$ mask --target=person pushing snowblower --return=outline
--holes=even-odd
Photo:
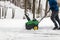
[[[59,27],[60,25],[60,21],[58,16],[59,10],[58,3],[57,5],[57,0],[48,0],[49,4],[50,7],[48,13],[51,9],[52,12],[51,17],[51,19],[55,26],[53,29],[53,30],[58,29],[60,29],[60,27],[59,28],[58,25],[59,23]],[[56,21],[57,21],[57,22],[56,23]],[[58,21],[58,24],[57,23]]]
[[[49,10],[46,13],[48,13],[51,10],[52,11],[51,17],[50,17],[55,26],[53,29],[53,30],[58,29],[59,31],[60,27],[58,27],[58,24],[59,24],[59,26],[60,26],[60,21],[58,16],[58,13],[59,13],[59,7],[58,7],[57,0],[47,0],[49,2],[49,6],[50,6]],[[27,17],[28,22],[26,23],[26,29],[27,29],[29,30],[33,28],[34,30],[38,30],[38,25],[41,22],[42,19],[44,19],[46,17],[46,15],[41,19],[39,23],[36,19],[30,20],[30,18],[25,14],[26,17]],[[57,22],[59,23],[57,24]],[[56,21],[58,21],[56,22]]]

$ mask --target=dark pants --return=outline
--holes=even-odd
[[[56,28],[58,28],[57,21],[60,27],[60,21],[58,15],[58,11],[52,11],[51,18],[51,19],[53,22]]]

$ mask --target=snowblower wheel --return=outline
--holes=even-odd
[[[38,26],[34,26],[33,30],[34,28],[34,30],[38,30]]]

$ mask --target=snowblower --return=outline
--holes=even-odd
[[[35,19],[31,20],[30,19],[25,13],[26,19],[27,17],[28,22],[26,22],[26,29],[28,30],[35,29],[33,30],[38,30],[38,26],[39,22]]]

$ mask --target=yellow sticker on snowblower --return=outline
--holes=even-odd
[[[38,30],[38,27],[36,26],[35,25],[34,30]]]

